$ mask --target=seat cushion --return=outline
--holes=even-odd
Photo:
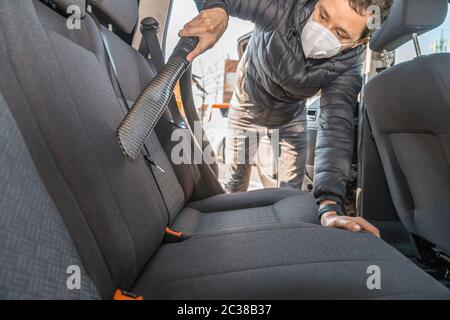
[[[205,200],[191,203],[179,214],[171,226],[174,230],[178,230],[188,234],[194,234],[206,232],[216,232],[220,231],[253,227],[275,225],[282,223],[293,223],[302,222],[315,224],[319,224],[319,221],[315,201],[311,194],[289,189],[267,189],[243,193],[219,195]]]
[[[354,234],[346,231],[326,228],[310,224],[297,224],[268,228],[199,235],[180,243],[163,245],[151,261],[131,291],[142,296],[146,299],[318,299],[406,299],[423,298],[450,299],[449,291],[383,241],[365,233]],[[369,290],[367,284],[369,276],[367,272],[368,266],[377,265],[381,271],[381,290]]]

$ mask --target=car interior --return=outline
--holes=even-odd
[[[171,155],[179,141],[172,141],[173,132],[181,130],[189,138],[192,149],[208,151],[208,140],[198,141],[192,131],[197,116],[192,91],[192,74],[190,68],[179,78],[183,108],[181,112],[173,95],[145,145],[145,150],[132,162],[123,155],[117,141],[117,130],[129,111],[154,78],[162,72],[174,83],[178,73],[165,67],[156,18],[140,22],[142,0],[1,0],[0,5],[0,229],[0,299],[26,299],[121,300],[141,297],[145,300],[336,299],[450,299],[450,53],[421,55],[418,36],[437,28],[447,18],[448,0],[396,0],[387,21],[372,37],[370,47],[374,55],[385,55],[411,40],[415,40],[418,56],[411,61],[377,68],[377,75],[367,80],[357,114],[359,123],[355,142],[358,192],[356,215],[366,218],[382,230],[382,240],[363,232],[355,233],[319,226],[316,201],[310,192],[285,189],[267,189],[227,195],[217,179],[217,166],[204,163],[174,164]],[[369,290],[367,282],[371,265],[381,269],[381,288]],[[80,287],[72,290],[67,284],[69,267],[81,269]],[[80,28],[68,28],[68,12],[75,7],[80,9]],[[138,50],[131,45],[136,34],[143,38]]]

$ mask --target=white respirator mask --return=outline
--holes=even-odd
[[[317,59],[322,59],[331,58],[337,55],[338,53],[352,45],[352,43],[346,44],[341,43],[334,33],[330,30],[321,24],[313,20],[312,15],[311,17],[304,27],[301,36],[302,44],[304,53],[306,58]]]

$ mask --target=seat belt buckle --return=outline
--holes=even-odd
[[[187,239],[186,235],[182,232],[177,231],[170,228],[171,227],[166,227],[165,230],[165,235],[164,242],[167,243],[178,243],[183,241]]]
[[[122,289],[117,289],[114,294],[113,299],[114,300],[123,300],[127,301],[140,300],[144,300],[143,296],[139,296],[135,294],[121,290]]]

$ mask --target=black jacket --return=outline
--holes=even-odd
[[[232,16],[254,22],[256,26],[244,58],[245,70],[241,82],[242,93],[251,105],[255,105],[248,110],[258,123],[268,126],[274,126],[288,122],[297,114],[304,111],[306,99],[315,95],[321,90],[321,121],[317,139],[314,186],[314,193],[318,200],[334,200],[342,203],[346,195],[346,188],[350,174],[354,143],[354,114],[362,84],[362,66],[365,56],[365,47],[361,46],[343,53],[330,59],[316,60],[305,58],[302,47],[301,34],[303,27],[312,13],[318,0],[198,0],[204,9],[222,7]]]

